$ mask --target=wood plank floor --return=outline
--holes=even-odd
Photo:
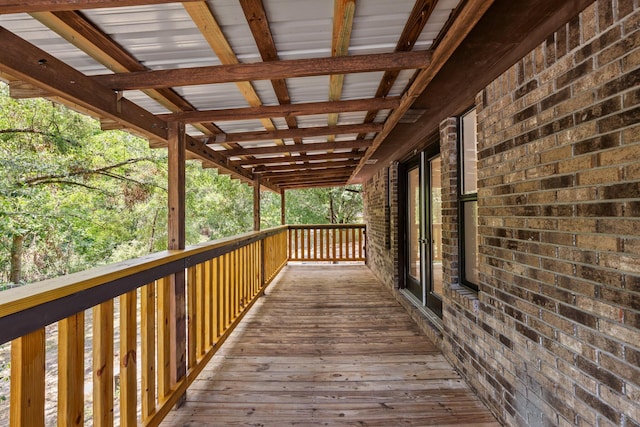
[[[431,342],[424,336],[402,308],[363,265],[289,265],[267,291],[267,295],[259,301],[189,389],[186,402],[180,409],[172,411],[162,425],[167,426],[334,426],[500,426],[473,394]]]

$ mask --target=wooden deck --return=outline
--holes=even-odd
[[[172,411],[162,425],[167,426],[409,426],[499,426],[492,415],[473,394],[431,342],[424,336],[402,308],[363,265],[289,265],[267,290],[267,295],[259,301],[189,389],[186,402],[180,409]]]

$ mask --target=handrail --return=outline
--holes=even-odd
[[[10,425],[44,426],[45,420],[45,360],[51,355],[44,327],[58,322],[57,356],[58,392],[55,396],[58,425],[77,425],[90,415],[94,426],[112,425],[116,416],[122,426],[135,425],[156,426],[182,397],[189,386],[273,279],[290,259],[291,238],[298,233],[308,241],[294,247],[310,247],[314,237],[331,245],[319,250],[330,260],[364,260],[364,224],[283,226],[191,246],[183,250],[165,251],[1,292],[0,304],[0,344],[11,341]],[[84,401],[85,381],[91,381],[93,389],[93,408]],[[85,378],[85,351],[90,346],[92,353],[92,374]],[[85,311],[91,308],[90,332],[85,338]],[[116,375],[119,379],[119,395],[113,390]],[[321,233],[331,233],[323,240]],[[314,259],[320,259],[316,248]]]
[[[24,286],[3,291],[0,303],[0,345],[27,333],[67,317],[75,312],[86,309],[125,293],[145,284],[197,264],[206,259],[214,258],[287,229],[286,225],[258,232],[252,232],[191,246],[183,250],[162,251],[145,256],[50,279]],[[56,308],[50,304],[69,298],[69,304]],[[87,295],[88,290],[97,296]]]

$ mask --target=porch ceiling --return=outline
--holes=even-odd
[[[550,0],[365,0],[222,0],[173,2],[166,0],[108,0],[32,1],[0,0],[0,77],[9,83],[12,97],[47,96],[100,118],[104,129],[124,128],[146,137],[154,147],[166,147],[168,121],[187,123],[189,156],[249,183],[260,174],[262,185],[273,190],[362,182],[380,167],[404,155],[438,125],[438,120],[471,104],[474,95],[492,78],[545,38],[550,33],[592,1],[559,2]],[[425,116],[410,110],[415,101]]]

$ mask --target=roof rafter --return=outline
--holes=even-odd
[[[293,163],[285,165],[269,166],[262,165],[254,169],[254,173],[268,174],[272,172],[289,171],[300,171],[320,169],[327,169],[347,167],[356,166],[358,162],[357,160],[339,160],[337,161],[331,161],[308,163],[310,162],[298,163]]]
[[[491,6],[494,0],[467,0],[463,8],[457,16],[451,26],[433,52],[430,66],[420,71],[409,88],[405,93],[399,107],[393,110],[385,122],[384,129],[375,137],[373,145],[367,150],[355,171],[352,178],[363,168],[366,162],[374,155],[375,151],[396,126],[402,117],[433,79],[465,38]]]
[[[0,14],[41,12],[50,11],[65,11],[117,7],[163,4],[175,2],[175,0],[68,0],[62,1],[40,0],[19,1],[15,0],[0,0]],[[196,1],[194,0],[180,0],[183,2]]]
[[[309,188],[321,188],[338,187],[342,187],[348,185],[344,180],[337,180],[333,182],[330,182],[302,183],[281,185],[279,187],[283,190],[306,189]]]
[[[183,3],[183,6],[190,16],[222,64],[229,65],[238,64],[239,60],[230,45],[216,19],[209,5],[206,1],[193,2]],[[243,96],[252,107],[258,107],[263,104],[252,84],[247,81],[236,82],[237,86]],[[266,130],[274,130],[277,128],[269,118],[261,118],[261,121]],[[281,144],[285,144],[282,140],[277,142]]]
[[[78,106],[88,112],[117,121],[134,132],[151,139],[167,141],[167,123],[108,88],[101,85],[59,60],[4,29],[0,26],[0,43],[3,47],[3,54],[0,58],[0,70],[23,81],[41,88],[64,103]],[[253,181],[253,175],[245,169],[234,165],[225,158],[201,142],[188,137],[187,150],[200,159],[212,162],[224,172],[246,181]],[[274,192],[278,187],[273,187]]]
[[[438,0],[416,0],[415,4],[396,45],[396,52],[406,52],[411,51],[423,30],[427,22],[434,10]],[[399,70],[386,70],[383,76],[376,92],[376,97],[384,97],[389,94],[399,74]],[[375,120],[378,110],[369,110],[364,121],[368,123]]]
[[[394,109],[400,105],[401,97],[358,99],[344,101],[307,103],[239,108],[235,109],[209,110],[204,111],[182,112],[157,116],[166,121],[183,121],[187,123],[196,123],[210,121],[214,122],[258,119],[266,117],[283,117],[309,115],[326,114],[333,112],[342,112],[365,111],[371,108],[384,109]]]
[[[199,67],[158,70],[151,70],[123,73],[100,75],[92,77],[100,83],[115,90],[128,90],[173,87],[195,85],[253,81],[254,80],[269,80],[289,78],[356,73],[391,70],[418,69],[428,67],[430,60],[430,52],[423,51],[419,52],[409,52],[374,54],[351,56],[287,60]],[[336,95],[329,101],[337,101],[340,97]]]
[[[33,17],[106,67],[117,73],[142,72],[148,69],[111,38],[98,29],[81,14],[75,11],[69,12],[58,12],[48,13],[44,12],[32,13]],[[170,88],[162,88],[155,90],[144,90],[146,94],[171,111],[195,111],[194,107],[187,101]],[[205,134],[212,134],[221,133],[221,130],[211,124],[197,127]]]
[[[228,157],[234,157],[246,155],[261,155],[274,154],[289,153],[309,151],[323,151],[337,149],[341,149],[362,148],[370,146],[373,140],[353,140],[351,141],[319,143],[313,143],[289,145],[265,147],[249,148],[236,149],[220,151],[218,151]],[[295,161],[293,156],[290,161]],[[283,159],[283,161],[289,161],[289,159]]]
[[[49,54],[34,46],[0,26],[0,43],[3,47],[3,53],[0,57],[0,70],[9,74],[20,80],[41,88],[52,95],[91,111],[100,116],[108,117],[121,122],[133,130],[149,138],[157,138],[167,141],[167,125],[164,121],[124,98],[120,98],[110,89],[101,85]]]
[[[223,139],[216,138],[215,143],[236,142],[243,142],[262,141],[289,138],[302,138],[342,134],[352,134],[378,132],[382,129],[382,124],[357,124],[353,125],[347,125],[319,127],[311,127],[292,129],[286,129],[271,131],[228,133],[222,136]],[[214,143],[205,137],[205,142],[209,144]]]
[[[255,166],[259,167],[262,165],[275,164],[291,162],[310,162],[332,160],[358,159],[362,157],[364,153],[362,152],[353,152],[349,151],[349,152],[322,154],[317,154],[293,156],[291,158],[279,157],[256,158],[239,160],[234,162],[234,164],[242,166]]]
[[[307,178],[329,178],[348,177],[351,171],[351,168],[332,168],[334,169],[311,170],[298,171],[261,173],[260,176],[273,182],[278,182],[292,180],[298,180],[302,177]]]
[[[263,61],[268,62],[279,60],[276,47],[262,0],[240,0],[244,13],[257,45]],[[279,103],[282,105],[290,104],[291,101],[286,82],[282,77],[270,79],[275,93]],[[288,128],[293,129],[297,128],[297,121],[295,117],[285,117]],[[303,140],[295,139],[294,142],[301,144]]]
[[[332,57],[338,58],[347,56],[352,32],[356,4],[355,0],[334,0],[334,12],[332,42]],[[344,80],[344,73],[332,73],[330,77],[329,88],[329,101],[338,101],[341,99]],[[328,115],[327,123],[329,127],[338,124],[339,113],[332,113]],[[330,136],[329,141],[335,140],[335,136]]]

